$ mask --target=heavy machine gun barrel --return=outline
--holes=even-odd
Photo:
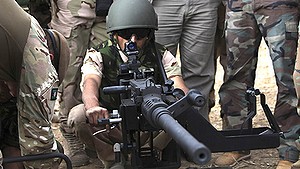
[[[162,102],[160,98],[154,96],[148,97],[146,96],[142,105],[142,113],[151,125],[157,126],[161,128],[173,138],[176,142],[189,156],[195,163],[203,165],[207,163],[211,159],[211,155],[210,150],[196,139],[184,128],[171,116],[171,112],[167,109],[166,104]],[[190,97],[191,95],[195,96],[195,92],[190,92],[186,98],[192,98],[196,99],[203,96]],[[195,100],[192,101],[195,102]]]

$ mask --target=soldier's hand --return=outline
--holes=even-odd
[[[95,107],[94,107],[87,109],[86,113],[86,117],[87,117],[89,123],[93,125],[98,125],[98,121],[96,120],[105,118],[108,119],[109,117],[108,111],[107,109],[102,107],[97,106]]]

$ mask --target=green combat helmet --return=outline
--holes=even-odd
[[[112,32],[118,30],[132,28],[141,28],[158,29],[158,21],[157,16],[151,4],[146,0],[117,0],[115,1],[114,1],[109,10],[106,21],[107,23],[107,32]]]

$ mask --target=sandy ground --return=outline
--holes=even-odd
[[[258,66],[256,78],[255,88],[259,89],[263,93],[266,95],[267,103],[273,113],[276,98],[277,88],[275,82],[273,70],[271,62],[265,45],[263,44],[260,48]],[[245,169],[275,169],[278,161],[278,154],[276,149],[265,149],[261,150],[251,150],[252,155],[250,160],[240,162],[232,168],[236,169],[242,168]],[[211,110],[210,116],[211,122],[216,129],[221,130],[221,120],[219,115],[220,107],[217,102],[215,107]],[[266,118],[258,101],[258,110],[256,115],[253,120],[254,127],[265,126],[269,126],[267,122]],[[213,153],[211,162],[204,166],[198,166],[188,163],[184,160],[181,168],[196,167],[203,168],[207,168],[214,167],[213,162],[221,153]],[[215,87],[216,93],[216,101],[218,101],[218,96],[217,92],[222,82],[223,74],[223,70],[219,64],[216,76],[216,83]],[[82,169],[88,169],[103,168],[103,165],[96,159],[91,159],[91,163],[87,166],[79,167],[75,168]],[[66,153],[68,153],[68,150],[66,146],[66,143],[58,129],[58,124],[53,124],[53,128],[56,136],[59,141],[64,145]],[[62,169],[67,168],[63,162],[60,168]]]

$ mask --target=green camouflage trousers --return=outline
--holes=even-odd
[[[255,74],[257,63],[259,45],[263,37],[269,49],[270,55],[273,65],[278,91],[274,115],[282,130],[287,133],[294,129],[296,125],[300,124],[300,118],[296,110],[297,100],[294,84],[293,77],[298,37],[299,9],[299,4],[298,0],[285,0],[281,1],[267,0],[228,0],[226,5],[226,26],[227,58],[226,76],[224,82],[219,91],[221,107],[221,115],[223,118],[223,128],[237,128],[242,124],[246,117],[248,112],[247,108],[246,91],[247,87],[254,87]],[[298,158],[298,153],[296,149],[285,144],[285,150],[279,151],[280,157],[292,161]],[[295,152],[289,154],[284,151]],[[295,139],[291,141],[284,140],[288,142],[294,142]],[[299,131],[294,133],[299,135]]]
[[[293,126],[300,123],[300,119],[296,110],[297,99],[292,76],[294,69],[298,35],[297,29],[299,18],[298,2],[294,0],[276,1],[245,1],[241,0],[233,1],[229,0],[227,5],[226,32],[228,60],[225,81],[219,92],[221,102],[222,114],[228,121],[229,128],[241,124],[247,113],[247,102],[245,98],[245,94],[247,87],[254,87],[255,72],[257,64],[258,49],[263,36],[270,50],[270,54],[273,64],[278,91],[277,100],[274,114],[277,121],[283,130],[287,130]]]

